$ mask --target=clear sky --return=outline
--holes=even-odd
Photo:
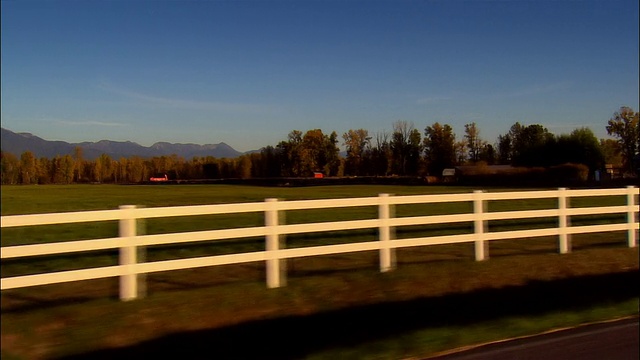
[[[39,0],[23,1],[1,0],[1,126],[15,132],[29,132],[49,140],[73,142],[102,140],[133,141],[147,147],[157,141],[203,144],[225,142],[241,152],[284,141],[291,130],[321,129],[326,133],[365,128],[371,133],[391,130],[394,121],[406,120],[421,130],[437,121],[450,124],[461,139],[465,123],[476,122],[481,136],[492,143],[515,122],[544,125],[555,134],[567,133],[578,127],[590,127],[598,137],[606,137],[606,122],[621,105],[639,108],[639,9],[637,0],[531,1],[439,1],[275,0],[249,1]]]

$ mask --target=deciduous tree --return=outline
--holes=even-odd
[[[0,151],[0,164],[1,184],[8,185],[17,184],[19,179],[20,172],[20,168],[18,158],[14,154],[2,151]]]
[[[278,150],[272,146],[265,146],[261,151],[261,175],[257,177],[277,177],[281,176],[281,165],[279,161],[278,154]]]
[[[37,170],[36,159],[34,155],[31,151],[26,151],[21,154],[20,161],[20,182],[23,184],[31,184],[36,183],[37,175]]]
[[[615,136],[618,140],[623,161],[624,170],[630,173],[637,173],[638,169],[638,164],[636,164],[636,159],[640,145],[640,134],[639,113],[634,111],[629,107],[621,107],[619,111],[615,112],[612,118],[608,122],[606,128],[609,135]]]
[[[277,146],[278,157],[281,165],[281,174],[286,177],[289,176],[297,177],[303,175],[303,164],[302,160],[303,156],[302,151],[302,132],[298,130],[294,130],[288,134],[288,141],[281,141]]]
[[[51,183],[55,173],[55,168],[52,164],[51,160],[45,157],[41,157],[36,160],[36,183],[41,184],[47,184]]]
[[[391,170],[390,162],[392,158],[391,148],[389,141],[389,133],[384,131],[375,133],[375,143],[369,150],[365,152],[366,163],[371,164],[369,167],[370,171],[367,175],[384,176],[389,174]]]
[[[496,156],[495,150],[493,146],[492,145],[485,142],[484,146],[483,146],[479,156],[479,160],[484,162],[489,165],[491,165],[495,164]]]
[[[461,140],[462,141],[456,141],[454,144],[455,161],[454,165],[461,165],[466,163],[467,162],[468,154],[466,150],[466,142]]]
[[[600,139],[600,147],[603,154],[605,163],[614,165],[618,166],[622,166],[623,162],[622,157],[620,152],[620,148],[619,144],[616,140],[610,139]]]
[[[476,123],[473,122],[469,124],[465,124],[465,134],[464,136],[465,140],[465,144],[468,151],[469,160],[474,163],[480,161],[480,155],[483,149],[488,143],[480,138],[480,131],[477,127]]]
[[[69,184],[73,181],[74,177],[74,159],[69,155],[67,154],[61,157],[59,156],[54,157],[53,165],[53,182],[56,183]]]
[[[555,140],[554,136],[544,127],[538,124],[535,124],[523,127],[517,122],[512,128],[510,132],[512,139],[512,161],[513,165],[522,166],[548,166],[553,160],[553,154],[546,152],[548,142]]]
[[[77,145],[74,149],[74,153],[73,157],[74,163],[75,181],[79,183],[82,179],[82,178],[84,171],[84,167],[85,161],[83,157],[83,148]]]
[[[569,163],[587,165],[589,174],[593,175],[595,171],[603,168],[604,160],[598,140],[590,129],[586,128],[580,128],[575,130],[569,135],[562,135],[558,136],[552,141],[548,141],[546,148],[540,154],[546,154],[548,159],[546,165],[551,166]]]
[[[368,130],[362,129],[355,130],[351,129],[348,132],[344,133],[342,137],[344,141],[343,145],[346,147],[347,156],[345,162],[345,175],[363,175],[366,169],[363,168],[363,164],[365,155],[365,152],[370,145],[371,138],[368,133]]]
[[[447,124],[443,125],[437,122],[430,126],[426,126],[425,131],[424,146],[428,172],[431,175],[441,176],[443,169],[451,167],[455,164],[456,160],[455,147],[455,135],[451,126]]]
[[[414,127],[413,123],[398,120],[393,125],[393,132],[391,136],[390,146],[392,158],[391,160],[392,172],[398,175],[413,175],[417,170],[420,158],[419,154],[422,150],[420,142],[420,133]]]
[[[497,140],[498,148],[498,152],[497,159],[498,163],[503,165],[510,164],[512,159],[512,141],[511,137],[509,133],[503,135],[499,135]]]
[[[94,176],[95,181],[100,182],[104,182],[111,181],[112,176],[114,171],[113,161],[111,157],[107,154],[103,153],[95,160],[95,172]]]
[[[324,147],[325,145],[324,155],[326,163],[324,169],[325,174],[329,176],[335,176],[338,174],[341,163],[339,154],[338,141],[338,135],[335,131],[331,131],[333,132],[327,137],[325,135]]]
[[[243,179],[246,179],[251,177],[252,167],[251,156],[249,155],[242,155],[238,160],[238,176]]]
[[[321,129],[312,129],[314,130],[309,130],[303,135],[301,146],[302,147],[301,152],[302,170],[299,176],[310,176],[315,172],[324,172],[324,168],[326,164],[325,152],[326,150],[326,139]]]
[[[410,133],[408,142],[407,147],[408,147],[407,151],[408,155],[405,169],[406,173],[404,174],[413,176],[417,175],[420,171],[422,160],[421,154],[423,150],[421,135],[419,130],[414,128]]]

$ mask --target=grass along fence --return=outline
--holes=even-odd
[[[267,198],[264,202],[208,205],[144,208],[126,205],[114,210],[2,216],[1,228],[107,221],[119,221],[119,237],[31,245],[5,246],[1,248],[1,259],[10,259],[112,249],[119,249],[119,265],[21,276],[1,278],[1,290],[111,277],[120,277],[120,299],[127,301],[144,295],[144,274],[167,271],[221,265],[260,262],[266,262],[266,281],[269,289],[286,285],[286,259],[364,251],[379,251],[380,272],[391,271],[395,265],[395,248],[461,243],[474,243],[476,261],[488,259],[488,241],[550,236],[558,236],[559,253],[570,253],[571,234],[619,231],[626,231],[628,247],[637,246],[638,228],[638,187],[628,187],[623,189],[554,190],[486,193],[482,191],[463,194],[449,194],[393,196],[381,194],[377,197],[282,201]],[[148,235],[138,234],[137,220],[142,219],[223,214],[257,213],[264,213],[264,226]],[[265,251],[259,251],[150,262],[145,262],[144,249],[148,246],[246,238],[265,237]],[[378,229],[378,241],[373,241],[291,248],[285,248],[285,235],[347,230]],[[339,209],[348,207],[378,207],[378,218],[356,220],[291,224],[284,224],[284,212],[317,209]],[[440,215],[394,217],[395,205],[452,203],[455,202],[472,202],[474,212]],[[462,234],[394,239],[394,228],[407,226],[461,223],[473,223],[472,232]],[[548,209],[489,212],[489,201],[506,201],[523,199],[557,199],[557,207]],[[526,219],[557,218],[557,226],[546,228],[490,232],[488,221]],[[570,207],[570,198],[626,196],[626,206]],[[571,216],[626,214],[626,222],[581,226],[571,226]]]

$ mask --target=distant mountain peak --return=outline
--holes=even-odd
[[[167,142],[156,142],[150,147],[146,147],[131,141],[121,141],[101,140],[96,142],[69,143],[61,141],[48,141],[29,133],[17,133],[1,128],[1,142],[2,150],[18,156],[26,151],[31,151],[37,157],[43,157],[52,158],[56,156],[73,155],[76,145],[82,148],[85,159],[92,160],[98,157],[102,154],[106,154],[114,158],[138,156],[148,158],[157,156],[176,155],[188,159],[195,157],[212,156],[218,158],[233,158],[243,154],[225,143],[200,145],[194,144],[175,144]]]

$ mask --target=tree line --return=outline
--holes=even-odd
[[[340,136],[334,131],[326,135],[320,128],[306,131],[294,130],[282,141],[275,146],[266,146],[259,151],[233,158],[197,157],[187,160],[176,155],[155,157],[146,159],[137,156],[115,159],[104,153],[95,160],[84,160],[82,147],[76,147],[73,154],[48,158],[37,158],[29,150],[18,156],[5,152],[1,153],[1,184],[64,184],[90,182],[101,183],[137,183],[146,181],[155,174],[167,174],[170,179],[268,178],[279,177],[308,177],[318,173],[329,176],[441,176],[443,169],[460,165],[495,164],[522,167],[550,167],[568,163],[585,165],[591,174],[604,168],[605,163],[619,164],[625,173],[638,176],[640,137],[639,113],[628,107],[621,107],[608,121],[606,128],[608,133],[617,139],[598,139],[589,128],[577,128],[569,134],[555,135],[539,124],[526,125],[516,122],[492,144],[483,139],[476,123],[465,124],[463,135],[459,140],[450,125],[436,122],[419,131],[410,121],[395,121],[390,131],[371,133],[365,129],[351,129]],[[339,145],[344,146],[346,153],[341,157]]]

